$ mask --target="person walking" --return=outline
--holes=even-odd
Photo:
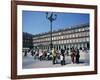
[[[53,60],[53,64],[56,64],[56,51],[53,47],[52,52]]]
[[[75,62],[75,52],[74,48],[72,48],[71,53],[71,60],[74,65]]]
[[[63,59],[62,64],[65,65],[65,53],[64,55],[65,51],[66,50],[61,49],[61,54],[63,57]]]
[[[60,59],[62,67],[64,65],[63,62],[64,58],[62,54],[60,54]]]
[[[34,53],[32,49],[31,54],[33,57],[34,55]]]
[[[78,64],[79,63],[80,53],[79,54],[79,49],[76,49],[76,63]]]
[[[27,56],[27,52],[26,50],[24,56]]]

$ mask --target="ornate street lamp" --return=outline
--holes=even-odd
[[[57,15],[52,12],[50,13],[46,12],[46,20],[47,18],[50,22],[50,30],[51,40],[50,45],[51,51],[53,47],[52,40],[52,22],[56,20],[57,16]]]

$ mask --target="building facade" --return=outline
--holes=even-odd
[[[33,48],[33,35],[25,32],[23,32],[23,51],[27,50],[27,51],[32,48]]]
[[[56,30],[57,31],[52,31],[52,40],[53,48],[57,48],[55,49],[59,50],[63,48],[64,49],[69,49],[73,47],[76,48],[81,49],[85,48],[89,49],[90,47],[90,37],[89,30],[90,32],[89,28],[89,24],[83,24],[85,25],[80,25],[68,28]],[[33,45],[34,49],[38,49],[37,48],[41,49],[45,49],[50,50],[50,40],[51,42],[50,32],[44,32],[46,33],[37,34],[33,36]]]

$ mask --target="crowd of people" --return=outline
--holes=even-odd
[[[80,49],[72,47],[70,50],[64,50],[65,49],[57,50],[53,48],[51,51],[50,50],[42,50],[42,49],[37,49],[37,50],[29,50],[29,51],[26,51],[24,52],[25,53],[24,56],[27,56],[28,52],[30,52],[31,55],[34,56],[34,59],[39,59],[41,62],[42,60],[52,60],[52,62],[53,64],[56,64],[58,59],[59,60],[61,65],[65,65],[66,64],[66,59],[65,59],[66,56],[70,56],[71,57],[71,61],[74,64],[74,63],[77,63],[78,64],[79,63],[79,58],[80,58]],[[70,52],[69,51],[70,51]],[[69,54],[70,53],[70,54]]]

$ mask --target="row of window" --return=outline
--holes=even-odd
[[[25,43],[31,43],[33,41],[29,39],[26,39],[22,41]]]
[[[81,28],[73,30],[64,31],[62,32],[54,33],[53,36],[61,35],[66,34],[79,32],[82,31],[80,32],[84,31],[89,30],[89,27],[85,27],[87,28]]]
[[[67,35],[57,36],[52,37],[52,40],[59,40],[64,39],[75,38],[80,37],[89,36],[89,32],[83,32],[79,33],[71,34]],[[37,42],[41,42],[50,41],[51,38],[49,36],[48,38],[44,38],[35,40],[33,37],[33,42],[36,43]]]
[[[66,34],[79,32],[85,31],[89,30],[89,27],[85,27],[85,28],[74,29],[74,30],[62,31],[55,33],[51,34],[54,36]],[[36,39],[37,39],[41,37],[42,38],[49,37],[51,35],[49,34],[45,35],[36,37],[33,38]]]
[[[72,48],[73,46],[78,48],[83,47],[87,47],[87,43],[81,43],[77,44],[72,44],[60,45],[53,45],[53,47],[57,48],[55,49],[67,48]],[[44,49],[50,49],[50,46],[46,45],[41,47],[39,46],[34,46],[37,47]]]
[[[65,40],[53,41],[53,44],[61,44],[74,43],[85,42],[89,42],[89,37],[84,37],[86,38],[81,38],[73,39]],[[37,43],[32,43],[35,45],[41,45],[39,44],[43,45],[47,45],[50,44],[50,40],[49,42]]]

